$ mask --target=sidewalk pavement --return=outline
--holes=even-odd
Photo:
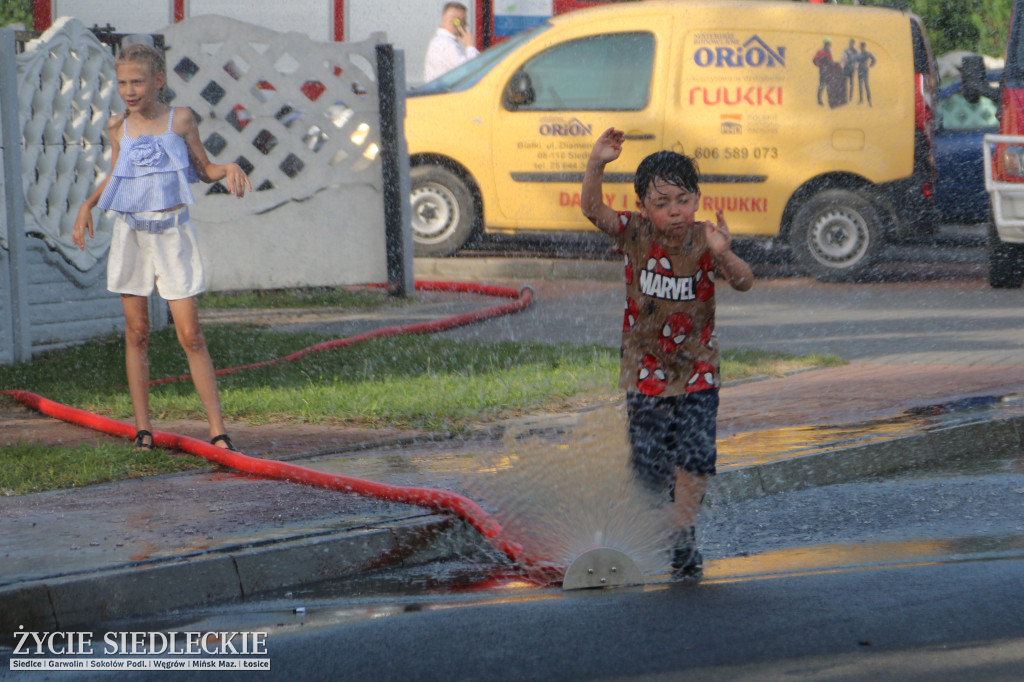
[[[465,524],[451,516],[419,507],[213,469],[204,471],[0,499],[4,531],[0,538],[0,632],[61,629],[302,588],[326,580],[343,580],[368,571],[454,558],[487,557],[485,542]],[[802,488],[968,462],[994,464],[1020,458],[1024,433],[1024,402],[1017,395],[1024,383],[1024,365],[958,366],[896,365],[889,360],[885,365],[862,362],[723,386],[719,424],[720,471],[711,484],[709,505]],[[492,426],[468,438],[445,440],[422,433],[296,425],[232,425],[233,438],[247,454],[291,461],[308,467],[393,484],[461,491],[474,455],[500,447],[504,427],[531,428],[546,434],[563,434],[577,414],[550,414]],[[459,294],[418,294],[414,306],[356,315],[272,311],[262,315],[276,326],[315,326],[345,335],[376,327],[443,317],[490,304],[487,299]],[[500,277],[533,286],[538,301],[589,295],[617,288],[618,263],[546,264],[527,260],[529,270],[499,272]],[[106,438],[0,401],[0,443],[31,437],[60,442]],[[448,263],[417,263],[430,279],[473,279],[473,272],[430,272],[459,265],[451,258]],[[157,428],[202,437],[206,423],[174,422]],[[205,319],[226,319],[227,313],[211,311]]]

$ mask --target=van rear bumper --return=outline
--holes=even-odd
[[[926,180],[916,174],[909,177],[877,186],[878,199],[888,205],[895,220],[888,235],[891,241],[899,242],[933,238],[939,220],[938,213],[933,200],[923,192],[922,188]]]

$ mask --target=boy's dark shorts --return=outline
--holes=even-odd
[[[716,445],[716,424],[719,401],[718,388],[680,395],[665,397],[649,396],[635,392],[627,392],[628,433],[631,451],[631,464],[638,479],[659,493],[667,492],[672,498],[677,472],[683,470],[698,475],[713,475],[716,471],[717,450]]]

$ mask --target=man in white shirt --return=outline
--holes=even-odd
[[[459,2],[447,2],[443,9],[441,25],[437,30],[427,49],[424,68],[424,82],[431,81],[479,54],[475,46],[475,40],[467,25],[467,7]]]

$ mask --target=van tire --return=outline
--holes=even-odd
[[[995,288],[1020,288],[1024,280],[1024,244],[1003,242],[1000,238],[994,224],[989,222],[988,231],[988,276],[990,287]]]
[[[808,273],[819,280],[829,282],[845,282],[858,281],[877,258],[883,244],[883,223],[875,206],[862,194],[856,191],[843,189],[828,189],[819,192],[804,202],[797,211],[789,235],[789,244],[798,261]]]
[[[476,210],[473,194],[463,179],[448,169],[435,165],[420,165],[412,168],[410,172],[411,186],[411,221],[415,256],[451,256],[473,236],[476,223]]]

